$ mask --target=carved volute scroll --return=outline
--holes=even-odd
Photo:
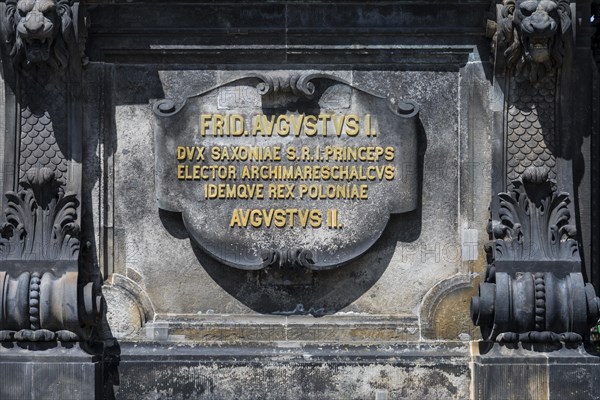
[[[568,206],[570,199],[569,194],[557,191],[553,181],[548,178],[548,170],[543,167],[529,167],[513,185],[512,191],[499,194],[499,221],[491,224],[490,230],[493,239],[489,248],[492,264],[488,267],[485,282],[480,285],[479,296],[472,298],[471,309],[473,322],[481,327],[483,339],[507,342],[580,342],[589,336],[589,328],[596,323],[600,314],[600,303],[592,285],[584,282],[580,267],[580,259],[576,233]]]
[[[580,342],[589,338],[589,328],[599,320],[598,301],[592,285],[584,282],[576,225],[574,201],[570,193],[573,189],[573,170],[570,151],[564,144],[569,142],[573,128],[563,123],[564,86],[569,80],[573,31],[572,13],[569,1],[505,0],[497,6],[497,20],[487,24],[493,31],[492,47],[495,64],[495,85],[503,103],[501,130],[495,132],[503,146],[495,149],[496,171],[501,180],[493,184],[497,195],[492,201],[489,229],[491,241],[487,246],[489,262],[485,283],[481,284],[479,296],[471,300],[472,321],[481,328],[483,339],[514,342]]]
[[[7,168],[3,178],[4,210],[0,219],[0,340],[33,341],[69,341],[86,339],[100,312],[101,302],[98,285],[91,282],[81,282],[79,259],[80,243],[81,151],[82,135],[80,94],[82,60],[81,45],[84,27],[79,22],[79,2],[64,0],[7,0],[0,8],[5,46],[2,50],[4,75],[7,86],[7,104],[14,104],[14,121],[8,121],[5,143],[14,143],[13,147],[7,146],[3,157],[13,168]]]

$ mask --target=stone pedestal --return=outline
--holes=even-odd
[[[13,343],[5,342],[0,345],[0,398],[4,400],[77,400],[91,398],[101,398],[102,377],[101,362],[99,356],[89,354],[81,348],[79,344],[58,343]]]
[[[481,354],[474,356],[472,367],[475,400],[578,399],[600,399],[600,381],[596,378],[600,372],[599,357],[586,351],[582,346],[568,348],[563,345],[533,344],[520,343],[519,345],[497,343],[490,347],[486,344],[476,345]]]

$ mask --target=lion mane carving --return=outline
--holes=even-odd
[[[499,22],[496,40],[498,41],[497,45],[504,50],[504,56],[506,60],[506,67],[514,70],[517,75],[523,74],[529,77],[530,81],[535,82],[562,65],[566,46],[569,41],[568,35],[571,31],[571,12],[568,0],[503,0],[503,6],[501,10],[502,18]]]
[[[73,0],[6,0],[5,11],[3,18],[4,31],[10,50],[10,54],[18,65],[23,62],[33,64],[46,63],[54,67],[63,68],[67,66],[69,55],[69,45],[74,41],[74,34],[71,7]]]

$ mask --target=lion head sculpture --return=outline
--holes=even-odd
[[[11,47],[10,53],[17,63],[25,61],[32,64],[45,63],[57,67],[63,68],[68,64],[69,50],[68,45],[74,36],[72,22],[71,6],[72,0],[6,0],[4,20],[5,32],[8,42]]]
[[[571,28],[571,12],[568,0],[503,0],[502,19],[499,24],[499,30],[497,40],[503,41],[506,64],[509,69],[515,69],[517,73],[522,73],[528,75],[531,81],[536,81],[561,65],[564,57],[564,48],[568,40],[567,36]]]

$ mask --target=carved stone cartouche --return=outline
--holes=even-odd
[[[199,110],[205,116],[199,128],[204,136],[201,151],[224,148],[232,144],[246,143],[253,148],[259,129],[250,134],[250,125],[263,120],[281,121],[274,125],[291,118],[297,122],[298,130],[295,134],[302,149],[312,152],[305,165],[297,164],[300,158],[286,156],[275,164],[265,160],[260,161],[260,171],[271,171],[272,178],[264,179],[256,165],[252,184],[274,188],[276,181],[312,180],[303,173],[312,167],[329,169],[334,158],[321,157],[322,148],[339,148],[344,133],[326,134],[336,124],[321,123],[311,135],[312,140],[304,141],[303,121],[325,114],[335,115],[336,119],[362,115],[362,124],[357,116],[357,123],[362,126],[354,134],[354,146],[377,146],[393,149],[397,156],[386,162],[385,168],[418,170],[419,127],[418,120],[419,106],[412,100],[397,101],[360,89],[341,77],[320,71],[282,71],[269,72],[255,71],[236,75],[203,92],[185,99],[162,99],[154,102],[156,163],[156,198],[160,209],[181,213],[183,222],[193,242],[222,264],[245,270],[261,270],[265,268],[323,270],[338,268],[366,252],[380,237],[391,215],[413,211],[417,206],[418,174],[409,174],[401,179],[370,179],[364,186],[378,206],[363,210],[355,202],[343,192],[333,196],[332,190],[343,189],[336,178],[326,178],[328,185],[312,185],[315,190],[330,190],[330,194],[312,194],[294,193],[294,185],[287,184],[290,196],[265,196],[261,209],[247,209],[246,202],[235,196],[222,203],[207,192],[211,185],[204,185],[203,194],[198,191],[202,186],[185,184],[185,180],[195,180],[192,175],[175,177],[171,172],[176,169],[182,171],[201,166],[192,160],[176,159],[174,143],[188,143],[195,131],[189,129],[189,121],[196,121]],[[219,102],[227,103],[228,115],[237,115],[245,133],[238,137],[218,134],[212,127],[212,116],[219,116]],[[226,165],[216,161],[206,163],[219,168],[230,168],[231,174],[241,173],[242,180],[249,179],[249,164],[234,156]],[[342,168],[348,172],[343,180],[349,189],[357,180],[364,166],[349,158]],[[287,218],[287,227],[274,234],[272,230],[259,228],[279,224]],[[227,95],[230,91],[247,93],[242,104],[235,97]],[[273,132],[273,137],[291,135],[292,131]],[[310,233],[303,229],[293,229],[313,223]],[[229,185],[230,177],[221,176],[219,180]],[[338,209],[344,217],[343,223],[338,222]]]

